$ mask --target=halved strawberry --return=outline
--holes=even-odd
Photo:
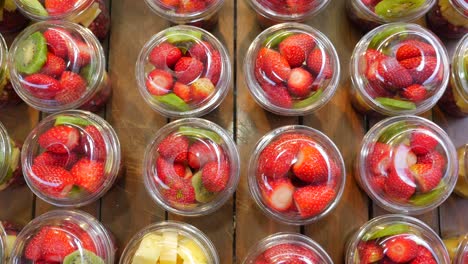
[[[292,104],[292,100],[293,100],[286,87],[281,84],[271,85],[273,84],[264,83],[261,87],[265,92],[266,96],[271,103],[279,107],[286,108],[291,108]]]
[[[432,252],[429,249],[422,245],[418,245],[418,256],[424,256],[432,258],[433,256]]]
[[[287,82],[288,89],[290,93],[298,97],[303,98],[309,95],[312,89],[312,85],[314,80],[314,77],[306,70],[302,68],[295,68],[291,70],[291,72],[289,78]]]
[[[191,168],[196,170],[204,166],[207,162],[215,161],[219,158],[224,158],[222,149],[215,143],[211,141],[205,140],[198,140],[192,144],[189,148],[188,153],[188,163]]]
[[[179,48],[167,42],[163,42],[152,49],[150,53],[148,58],[150,63],[154,65],[158,69],[165,70],[168,68],[172,68],[183,55]]]
[[[43,34],[48,46],[49,51],[51,51],[54,55],[64,59],[68,57],[68,43],[73,40],[72,39],[72,38],[68,31],[63,30],[65,29],[59,28],[48,28]]]
[[[282,41],[279,45],[279,51],[284,58],[288,61],[289,65],[293,68],[302,66],[310,52],[312,51],[316,44],[314,38],[308,34],[303,33],[299,34],[296,34],[288,37]]]
[[[67,256],[73,252],[78,249],[75,242],[73,237],[67,232],[61,229],[57,228],[49,228],[44,237],[43,241],[45,246],[42,249],[42,254],[45,261],[52,262],[57,262],[62,263],[66,256]]]
[[[174,82],[173,79],[172,75],[168,72],[163,70],[156,69],[152,71],[151,71],[148,76],[146,82],[146,86],[149,92],[154,95],[158,96],[163,95],[168,93],[172,90]]]
[[[424,256],[418,256],[409,263],[412,264],[437,264],[437,261],[431,256],[432,257]]]
[[[26,89],[34,96],[41,99],[52,99],[58,92],[62,90],[62,87],[58,81],[52,77],[41,73],[37,73],[28,76],[21,80],[22,85]]]
[[[68,153],[74,150],[79,144],[80,137],[79,132],[76,128],[69,126],[59,125],[61,126],[55,126],[51,128],[41,135],[39,137],[38,141],[41,147],[55,153],[59,153],[64,154]]]
[[[295,189],[291,182],[290,178],[281,178],[277,179],[269,179],[261,180],[260,187],[264,199],[269,207],[274,210],[282,212],[289,210],[293,204],[293,194]]]
[[[171,202],[177,204],[187,205],[195,203],[195,191],[190,181],[184,179],[179,177],[180,178],[174,178],[167,183],[167,187],[162,190],[164,196]]]
[[[416,242],[410,238],[404,235],[395,236],[385,241],[383,246],[385,255],[387,256],[392,260],[399,263],[404,263],[413,260],[418,254],[418,246]]]
[[[439,63],[436,57],[429,56],[427,57],[415,57],[401,61],[400,63],[404,68],[408,69],[408,71],[412,77],[415,83],[422,84],[428,81],[441,81],[442,77],[442,67],[438,65]]]
[[[290,144],[289,140],[275,140],[265,147],[261,152],[258,160],[257,175],[260,176],[264,175],[265,177],[276,179],[285,177],[292,165],[298,151],[298,145],[294,144]]]
[[[369,169],[374,176],[386,176],[391,165],[391,155],[392,147],[386,143],[376,142],[367,157],[366,162]]]
[[[262,69],[265,75],[273,82],[279,84],[288,80],[291,70],[291,68],[288,62],[280,53],[276,51],[271,49],[266,49],[263,55],[262,64]]]
[[[78,100],[82,97],[86,90],[88,85],[86,80],[78,74],[70,71],[64,71],[60,79],[60,85],[64,88],[59,92],[58,92],[54,99],[58,102],[62,104],[66,104],[74,102]]]
[[[427,133],[420,131],[416,131],[411,134],[410,139],[410,145],[411,149],[415,154],[420,155],[424,155],[432,151],[437,147],[438,143],[437,139],[432,136],[428,131]]]
[[[427,89],[423,86],[418,84],[414,84],[406,88],[405,87],[401,93],[401,94],[404,98],[408,99],[416,103],[418,103],[426,99],[427,97]]]
[[[72,167],[71,172],[75,180],[75,184],[85,189],[87,192],[92,193],[96,192],[102,185],[104,181],[104,163],[99,161],[91,160],[87,158],[82,158]]]
[[[214,93],[216,88],[209,78],[200,78],[196,80],[190,85],[192,99],[196,102],[198,103],[202,102],[208,98]]]
[[[388,196],[395,200],[402,201],[406,201],[414,194],[416,190],[416,186],[414,182],[414,178],[409,170],[410,169],[398,169],[392,168],[389,173],[385,185],[384,190]]]
[[[416,164],[412,166],[411,165],[410,170],[414,177],[418,185],[418,190],[423,193],[429,192],[430,191],[437,187],[441,180],[443,175],[441,169],[433,167],[432,164]]]
[[[322,78],[327,79],[331,78],[333,74],[333,70],[331,67],[329,55],[324,51],[323,52],[322,48],[317,47],[308,55],[307,60],[307,66],[316,76],[316,78]]]
[[[75,163],[78,159],[78,157],[76,153],[72,152],[64,154],[59,154],[47,151],[45,151],[36,157],[33,162],[34,165],[55,166],[66,168],[69,167]]]
[[[404,88],[409,86],[413,84],[413,79],[407,69],[400,65],[396,59],[389,57],[380,60],[377,71],[378,73],[383,79],[386,88],[392,90],[396,90]]]
[[[187,161],[188,153],[189,142],[188,138],[182,135],[177,134],[173,134],[169,135],[164,139],[160,143],[157,150],[163,157],[169,161],[183,163]]]
[[[189,84],[201,76],[202,72],[203,72],[204,66],[202,62],[194,58],[188,57],[182,57],[182,58],[178,60],[174,67],[175,74],[177,78],[177,81],[182,83],[185,84]]]
[[[430,164],[435,168],[443,169],[445,166],[446,162],[445,158],[439,151],[435,150],[429,152],[428,153],[423,155],[419,155],[417,158],[417,163],[426,164]]]
[[[384,256],[383,248],[379,245],[376,244],[375,241],[370,241],[368,242],[363,242],[359,243],[358,248],[359,258],[361,263],[365,264],[379,262],[377,261],[381,260]]]
[[[40,73],[48,75],[52,77],[56,78],[62,75],[66,68],[66,64],[64,60],[61,58],[49,52],[47,55],[47,60],[40,72]]]
[[[69,190],[73,187],[74,181],[73,176],[66,170],[61,167],[53,166],[33,165],[31,169],[31,179],[37,187],[40,190],[47,195],[59,198],[63,197],[68,194]]]
[[[207,58],[207,62],[206,71],[204,75],[203,76],[211,80],[214,85],[216,86],[220,78],[222,67],[222,61],[220,53],[218,51],[214,50],[211,54],[211,56]]]
[[[321,150],[314,146],[310,144],[304,144],[299,150],[296,161],[293,166],[292,169],[296,177],[305,182],[312,183],[316,184],[326,182],[329,178],[330,172],[326,158],[323,154]]]
[[[295,205],[301,217],[305,218],[317,216],[323,212],[335,198],[336,194],[335,190],[327,186],[320,186],[309,186],[297,189],[294,193],[293,197]]]
[[[165,159],[161,157],[158,157],[156,164],[157,177],[161,180],[161,182],[165,184],[169,184],[172,178],[179,177],[186,179],[190,179],[192,177],[192,173],[190,169],[183,165],[184,164],[178,163],[170,162]]]
[[[174,94],[175,94],[187,103],[191,101],[192,100],[191,87],[182,83],[179,82],[175,82],[173,89]]]
[[[44,5],[49,15],[62,15],[66,13],[71,11],[74,7],[77,1],[78,0],[44,0]]]

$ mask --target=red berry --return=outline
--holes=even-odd
[[[409,171],[409,169],[399,169],[391,168],[387,178],[385,187],[384,189],[387,195],[393,199],[401,201],[405,201],[409,199],[413,195],[415,191],[415,186],[414,179],[412,175]]]
[[[420,131],[416,131],[411,134],[410,139],[410,145],[411,149],[415,154],[420,155],[424,155],[428,153],[436,148],[438,144],[438,142],[436,138],[430,134],[425,132]]]
[[[191,168],[196,170],[203,166],[209,162],[218,160],[219,158],[223,158],[223,153],[221,148],[217,144],[207,140],[198,140],[192,144],[189,148],[188,153],[188,163]]]
[[[263,255],[267,263],[290,264],[320,263],[319,258],[314,252],[309,249],[299,245],[293,244],[288,244],[284,243],[278,245],[272,246],[265,251]]]
[[[421,85],[417,84],[415,84],[406,88],[405,87],[401,93],[401,94],[404,98],[408,99],[413,102],[418,103],[426,99],[427,97],[427,91],[425,87]]]
[[[421,52],[421,51],[418,46],[417,46],[412,43],[405,43],[399,47],[396,53],[396,59],[399,61],[415,57],[419,57],[422,55]]]
[[[156,168],[157,176],[162,183],[167,184],[174,178],[180,177],[183,178],[190,178],[185,176],[190,176],[191,179],[191,173],[190,169],[186,168],[183,164],[170,162],[165,159],[161,157],[158,157],[156,163]],[[188,172],[190,174],[188,175],[187,174]]]
[[[73,152],[63,154],[59,154],[47,151],[46,151],[37,156],[34,160],[33,164],[35,165],[52,166],[56,166],[65,168],[69,167],[75,163],[78,159],[78,156]]]
[[[291,167],[299,149],[299,147],[297,144],[293,144],[288,140],[277,140],[272,142],[263,149],[260,154],[258,160],[257,175],[275,179],[285,177]]]
[[[288,37],[282,41],[279,45],[279,50],[281,54],[288,62],[291,67],[299,67],[303,65],[308,55],[313,49],[315,46],[315,41],[313,37],[308,34],[303,33],[301,34],[296,34]]]
[[[266,96],[271,103],[279,107],[286,108],[291,108],[292,106],[292,100],[293,100],[287,89],[287,88],[280,84],[275,85],[271,85],[271,84],[266,83],[262,85],[262,88],[265,92]]]
[[[426,57],[416,57],[404,60],[399,63],[405,68],[409,70],[408,71],[412,77],[415,83],[422,84],[427,81],[431,81],[435,80],[439,83],[442,79],[442,67],[440,67],[439,62],[437,58],[432,56]],[[439,72],[435,73],[437,68]]]
[[[91,62],[91,57],[94,52],[90,46],[86,43],[80,40],[76,39],[67,40],[69,41],[69,44],[67,45],[68,49],[68,56],[70,61],[70,65],[68,66],[74,69],[79,67],[83,67],[87,65]]]
[[[159,96],[164,95],[170,92],[172,89],[174,83],[172,75],[170,73],[163,70],[156,69],[152,71],[151,71],[148,76],[146,82],[146,87],[151,94],[154,95]]]
[[[269,207],[274,210],[282,212],[289,210],[293,204],[293,194],[295,189],[291,182],[290,178],[281,178],[277,179],[269,179],[261,180],[260,184],[260,188],[262,192],[264,199]]]
[[[24,252],[25,257],[30,260],[36,261],[42,258],[42,244],[43,246],[45,236],[48,231],[49,227],[43,227],[28,241]]]
[[[418,245],[418,256],[425,256],[431,258],[433,257],[432,253],[429,249],[424,246],[420,245]]]
[[[84,151],[91,160],[96,160],[105,161],[107,154],[106,149],[106,145],[101,131],[97,127],[93,125],[89,125],[85,127],[84,133],[81,140],[81,150]]]
[[[324,211],[335,198],[336,194],[335,190],[327,186],[308,186],[296,190],[293,196],[295,204],[301,217],[305,218],[309,217],[313,217],[318,215]]]
[[[403,235],[404,236],[395,236],[387,240],[384,245],[384,249],[385,255],[395,262],[402,263],[410,261],[415,258],[418,254],[418,246],[415,241]]]
[[[51,128],[41,135],[39,137],[38,141],[41,147],[50,151],[56,153],[66,154],[74,150],[79,144],[80,137],[79,132],[76,128],[68,126],[61,125],[59,126],[55,126]]]
[[[187,85],[183,84],[179,82],[176,82],[174,85],[173,90],[174,94],[181,98],[187,103],[191,101],[192,99],[191,91],[191,87]]]
[[[40,72],[40,73],[48,75],[52,77],[56,78],[62,75],[66,68],[66,64],[65,61],[61,58],[51,53],[47,53],[47,60]]]
[[[102,185],[104,181],[104,164],[101,162],[93,160],[86,158],[82,158],[72,167],[71,172],[75,179],[75,184],[85,189],[87,192],[92,193],[96,192]]]
[[[205,41],[201,41],[192,45],[188,51],[188,53],[191,57],[195,58],[205,64],[207,61],[207,54],[211,55],[211,54],[214,50],[210,43],[209,43]]]
[[[181,57],[183,58],[179,59],[175,65],[174,69],[176,77],[177,77],[177,81],[182,83],[185,84],[189,84],[195,80],[200,77],[203,71],[204,67],[203,63],[198,60],[194,58],[188,57]]]
[[[281,54],[274,50],[268,49],[264,51],[262,62],[262,69],[265,75],[272,81],[279,84],[288,80],[291,71],[291,67],[285,58]]]
[[[64,59],[68,57],[68,43],[73,40],[71,36],[68,32],[61,28],[48,28],[43,34],[46,40],[48,47],[49,51],[51,51],[54,55]]]
[[[382,247],[379,245],[374,242],[376,241],[371,241],[367,242],[361,242],[358,246],[358,254],[359,252],[360,263],[361,263],[365,264],[378,262],[380,260],[384,257],[384,253]]]
[[[437,261],[431,256],[432,257],[424,256],[418,256],[409,263],[412,264],[437,264]]]
[[[219,192],[225,189],[229,180],[230,174],[230,167],[228,163],[224,161],[218,162],[210,162],[205,165],[202,170],[202,181],[204,186],[208,191],[213,192]]]
[[[215,91],[215,87],[211,80],[207,78],[199,78],[190,85],[191,90],[191,94],[194,101],[198,103],[202,102],[206,99],[210,97]]]
[[[88,233],[84,231],[82,231],[79,235],[79,239],[81,243],[82,248],[83,248],[96,254],[97,254],[96,244]]]
[[[417,163],[426,164],[430,164],[435,168],[443,169],[445,166],[446,162],[445,158],[441,153],[436,150],[435,150],[428,152],[429,153],[423,155],[419,155],[417,158]]]
[[[368,167],[373,176],[383,176],[387,175],[389,169],[391,164],[391,155],[392,147],[384,143],[376,142],[371,150],[368,155],[366,161]]]
[[[47,75],[38,73],[27,76],[21,81],[22,85],[26,89],[34,96],[41,99],[52,99],[58,92],[62,90],[62,87],[59,82],[55,79]]]
[[[61,229],[57,228],[49,228],[44,237],[43,241],[45,246],[42,249],[42,254],[45,261],[52,262],[63,262],[65,257],[73,252],[78,249],[75,242],[73,237],[67,232]]]
[[[75,6],[76,2],[76,0],[44,0],[44,5],[49,15],[53,16],[56,15],[61,15],[71,11]]]
[[[441,169],[433,167],[432,164],[415,164],[410,167],[410,171],[415,179],[418,186],[418,190],[423,193],[429,192],[439,185],[443,175]]]
[[[331,78],[333,74],[333,69],[331,68],[329,55],[322,50],[322,49],[317,47],[311,52],[307,58],[307,66],[316,76],[316,78],[327,79]]]
[[[84,94],[87,88],[87,81],[77,74],[73,72],[69,71],[65,71],[62,75],[60,80],[60,84],[63,88],[55,97],[56,101],[62,104],[72,103],[80,99]]]
[[[162,4],[167,7],[170,8],[177,8],[179,5],[179,0],[160,0],[161,4]]]
[[[158,150],[159,154],[169,161],[182,163],[187,161],[189,142],[188,138],[182,135],[174,134],[168,136],[159,143]]]
[[[207,58],[207,62],[206,71],[204,75],[203,76],[211,80],[214,85],[216,86],[219,80],[222,68],[222,61],[220,53],[217,51],[212,51],[211,56]]]
[[[195,191],[190,181],[184,179],[179,177],[180,178],[174,178],[168,182],[167,187],[163,191],[163,193],[168,200],[173,203],[178,204],[187,205],[195,203]]]
[[[206,6],[205,2],[201,0],[180,0],[179,5],[179,9],[178,7],[177,13],[182,13],[182,14],[198,12],[205,10]]]
[[[59,198],[63,197],[68,194],[68,193],[73,186],[74,182],[73,176],[66,170],[61,167],[37,165],[33,165],[31,171],[31,179],[39,190],[50,196]]]
[[[329,168],[327,164],[326,157],[324,157],[321,151],[317,147],[312,145],[306,144],[301,147],[297,155],[297,159],[295,163],[292,168],[295,176],[305,182],[312,183],[322,183],[327,181],[329,177]]]
[[[413,80],[410,74],[407,69],[400,65],[397,60],[393,58],[387,57],[388,58],[380,59],[377,71],[383,80],[386,88],[392,90],[396,90],[404,88],[409,86],[413,84]]]
[[[306,70],[302,68],[294,68],[293,70],[292,68],[287,84],[289,92],[293,95],[299,97],[303,98],[308,96],[310,93],[312,89],[312,85],[314,80],[313,76]]]
[[[149,55],[149,62],[155,66],[158,69],[166,70],[168,68],[172,68],[182,56],[182,53],[179,48],[167,42],[163,42],[152,49]]]

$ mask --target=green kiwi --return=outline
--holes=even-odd
[[[157,101],[166,105],[178,111],[186,111],[190,110],[189,106],[179,97],[173,93],[170,93],[165,95],[159,96],[154,96],[154,97]]]
[[[223,142],[222,138],[216,133],[215,132],[204,129],[191,127],[186,126],[182,126],[180,127],[179,128],[179,132],[183,135],[191,137],[204,138],[205,138],[209,139],[218,144],[222,144]]]
[[[405,224],[394,224],[385,227],[381,229],[374,230],[365,234],[362,239],[364,241],[374,240],[383,237],[396,235],[409,232],[409,226]]]
[[[19,44],[18,49],[15,55],[15,60],[17,69],[20,73],[29,74],[33,74],[41,70],[47,59],[47,46],[46,41],[44,37],[41,32],[35,32],[29,36]]]
[[[89,125],[92,123],[87,120],[83,118],[68,116],[59,115],[55,120],[54,126],[64,125],[68,125],[71,124],[80,126],[84,127]]]
[[[282,30],[281,30],[267,37],[263,43],[263,46],[266,46],[270,48],[274,48],[279,45],[282,41],[293,34],[294,33]]]
[[[375,35],[371,40],[369,44],[369,48],[374,49],[378,49],[379,45],[383,42],[389,37],[393,35],[404,31],[407,28],[404,26],[395,26],[387,28],[386,29],[380,32],[375,34]],[[406,33],[400,35],[400,37],[406,37]]]
[[[384,106],[389,107],[396,109],[403,110],[412,110],[416,109],[416,104],[412,102],[395,99],[383,97],[379,97],[375,99],[375,100]]]
[[[82,250],[77,250],[66,256],[63,262],[63,264],[103,264],[105,263],[103,259],[96,255],[92,252],[85,249],[80,249]]]
[[[422,6],[427,0],[384,0],[380,2],[375,6],[375,13],[379,16],[385,19],[393,19],[402,17],[412,12],[416,9]]]
[[[91,79],[93,75],[91,71],[91,64],[89,64],[82,68],[81,67],[80,73],[79,73],[81,77],[85,79],[88,83],[91,83]]]
[[[306,107],[312,104],[318,100],[321,96],[323,92],[322,89],[318,89],[316,92],[309,97],[303,100],[297,102],[293,104],[293,108],[298,109]]]
[[[197,40],[201,40],[202,38],[202,32],[193,30],[186,30],[182,31],[174,30],[168,30],[165,34],[166,38],[167,36],[167,41],[171,43],[185,42]]]
[[[429,192],[421,194],[414,195],[410,200],[410,203],[416,206],[424,206],[429,204],[436,200],[444,191],[446,186],[444,181],[441,181],[438,186]]]
[[[201,169],[200,171],[193,175],[192,180],[191,178],[192,185],[195,191],[195,197],[198,202],[203,203],[207,203],[211,201],[215,198],[215,194],[206,190],[202,182],[202,176]]]
[[[407,130],[410,126],[407,122],[403,121],[402,121],[394,123],[387,128],[385,130],[380,136],[378,139],[379,142],[386,143],[386,144],[395,139],[395,137],[403,131]]]
[[[71,199],[75,199],[79,198],[82,194],[82,189],[78,186],[74,185],[70,190],[67,195],[67,197]]]
[[[42,4],[37,0],[21,0],[21,3],[28,9],[33,13],[36,15],[42,16],[46,16],[50,15],[48,13]]]

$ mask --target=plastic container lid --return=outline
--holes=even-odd
[[[360,251],[362,256],[367,247],[373,246],[373,248],[381,248],[381,250],[374,251],[382,254],[375,253],[374,258],[380,258],[376,262],[379,260],[395,260],[395,256],[391,254],[393,246],[398,244],[397,241],[406,241],[406,245],[410,248],[416,249],[412,251],[418,255],[412,257],[408,262],[416,258],[421,255],[431,258],[437,263],[450,263],[449,255],[442,241],[439,237],[431,228],[421,221],[415,218],[402,215],[384,215],[375,218],[369,221],[360,228],[348,242],[346,254],[346,264],[350,264],[369,263],[360,259]],[[409,258],[412,256],[405,256]]]
[[[461,104],[468,106],[468,33],[460,41],[457,45],[452,61],[452,66],[451,64],[452,69],[451,73],[452,79],[452,84],[457,91],[460,98],[455,98],[462,101]]]
[[[374,110],[385,115],[417,114],[430,110],[443,94],[449,80],[449,64],[446,49],[437,37],[431,32],[416,24],[398,23],[394,23],[381,26],[373,30],[364,36],[355,47],[351,60],[350,67],[352,83],[366,103]]]
[[[459,13],[466,18],[468,18],[468,2],[464,0],[449,0],[449,1],[452,5],[458,12]]]
[[[63,210],[55,210],[46,213],[32,220],[18,235],[12,251],[10,260],[12,264],[27,263],[37,261],[48,261],[56,263],[80,263],[86,260],[92,263],[113,264],[115,258],[114,254],[116,249],[114,244],[113,239],[104,226],[96,219],[87,213],[81,211]]]
[[[11,142],[5,127],[4,127],[2,123],[0,123],[0,183],[4,183],[3,182],[11,171],[11,157],[12,149]]]
[[[97,92],[105,77],[105,58],[102,46],[94,35],[87,29],[77,24],[66,21],[46,21],[33,24],[20,33],[11,46],[9,56],[9,68],[11,81],[16,92],[29,105],[41,111],[48,112],[54,112],[77,108],[91,99]]]
[[[257,103],[267,110],[280,115],[296,116],[308,114],[317,110],[329,102],[336,90],[339,82],[340,72],[339,58],[333,45],[327,37],[317,30],[309,26],[297,23],[283,23],[269,28],[256,37],[250,46],[244,61],[245,80],[250,91]],[[272,60],[279,60],[283,65],[275,66],[268,66]]]
[[[178,259],[183,259],[184,262],[193,263],[220,264],[220,261],[215,248],[211,241],[201,231],[194,227],[184,223],[172,221],[161,222],[148,226],[135,235],[127,245],[123,252],[119,264],[125,264],[136,263],[139,259],[156,263],[165,259],[168,263],[174,263]]]
[[[373,20],[380,23],[403,22],[413,21],[421,17],[427,13],[432,7],[436,2],[436,0],[410,0],[404,1],[386,0],[378,1],[378,4],[376,6],[372,1],[370,5],[365,5],[363,0],[357,0],[353,1],[358,7],[362,11]]]
[[[70,110],[51,115],[41,121],[28,136],[24,144],[21,158],[23,170],[26,182],[30,188],[38,197],[51,204],[61,207],[79,207],[90,203],[96,200],[106,193],[112,186],[116,179],[120,168],[121,158],[120,145],[117,135],[111,126],[102,118],[92,113],[78,110]]]
[[[468,234],[466,234],[461,241],[457,249],[457,253],[452,263],[457,264],[466,264],[468,261]]]
[[[18,0],[14,0],[16,4],[19,8],[21,12],[25,14],[29,18],[40,21],[49,20],[65,20],[74,17],[78,16],[87,10],[96,0],[79,0],[73,1],[73,5],[67,6],[65,2],[59,9],[55,9],[47,8],[45,4],[43,5],[38,1]]]
[[[457,179],[458,167],[456,150],[448,135],[439,127],[429,120],[416,116],[400,116],[386,119],[378,123],[368,131],[363,140],[360,152],[356,160],[356,177],[361,186],[366,192],[378,205],[392,212],[418,215],[432,210],[441,204],[449,197],[455,186]]]
[[[276,220],[289,224],[299,225],[306,224],[316,221],[332,211],[339,201],[343,192],[345,184],[345,171],[344,162],[340,153],[336,146],[326,135],[310,127],[296,125],[282,127],[274,130],[265,135],[257,144],[249,163],[248,178],[249,190],[258,206],[269,216]]]
[[[222,43],[210,33],[202,29],[191,26],[175,26],[162,31],[152,37],[143,47],[138,59],[135,72],[139,90],[144,99],[154,110],[167,117],[194,117],[206,114],[218,106],[228,93],[232,80],[232,71],[229,56]]]
[[[203,1],[188,0],[180,1],[180,3],[175,3],[170,1],[160,0],[145,0],[146,4],[150,7],[153,12],[162,17],[177,24],[185,23],[190,22],[201,20],[210,16],[216,13],[222,6],[225,0],[201,0]],[[189,6],[193,4],[193,7]]]
[[[209,121],[196,118],[189,118],[175,121],[170,123],[159,130],[155,138],[147,148],[144,161],[144,177],[145,185],[150,195],[156,202],[167,210],[180,215],[193,216],[205,215],[214,211],[224,204],[232,195],[236,189],[239,179],[239,155],[235,144],[231,137],[224,129]]]
[[[289,21],[299,21],[304,19],[307,17],[316,15],[326,7],[330,1],[328,0],[308,0],[300,2],[301,1],[261,0],[250,0],[249,2],[255,11],[259,13],[268,18],[286,22]]]

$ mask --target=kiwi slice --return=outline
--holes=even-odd
[[[68,198],[72,199],[76,199],[80,197],[82,193],[82,189],[78,186],[74,185],[70,190],[67,195]]]
[[[438,186],[431,191],[423,194],[419,194],[415,195],[410,199],[410,203],[416,206],[424,206],[429,204],[435,201],[442,194],[445,189],[445,185],[446,186],[444,181],[441,181]]]
[[[409,232],[410,230],[409,226],[405,224],[394,224],[384,227],[384,228],[372,231],[365,234],[362,239],[364,241],[374,240],[383,237],[396,235]]]
[[[297,102],[293,104],[293,108],[298,109],[306,107],[312,104],[318,100],[322,94],[323,92],[323,90],[321,88],[319,89],[309,97],[308,98]]]
[[[92,123],[87,120],[82,118],[67,116],[59,115],[55,120],[54,126],[64,125],[68,125],[73,124],[71,125],[76,125],[84,127],[89,125]]]
[[[375,35],[371,40],[369,44],[369,48],[374,49],[378,49],[379,45],[383,42],[388,38],[393,35],[404,31],[407,28],[404,26],[395,26],[384,29],[383,31],[382,31],[376,34]],[[401,38],[404,38],[408,35],[405,33],[400,35]]]
[[[380,2],[375,6],[375,13],[379,16],[385,19],[393,19],[402,17],[411,13],[416,9],[422,6],[427,0],[384,0]]]
[[[41,32],[35,32],[29,36],[24,40],[20,43],[17,51],[15,55],[16,66],[19,72],[26,74],[33,74],[41,70],[47,59],[47,44],[45,39]]]
[[[167,36],[167,41],[171,43],[186,42],[190,41],[201,40],[202,38],[202,32],[193,30],[186,30],[182,31],[174,30],[168,30],[165,34],[166,38]]]
[[[209,139],[218,144],[222,144],[223,142],[222,138],[216,133],[215,132],[204,129],[191,127],[185,126],[180,126],[179,129],[180,134],[191,137],[201,138],[205,138]]]
[[[157,101],[166,105],[173,108],[178,111],[186,111],[190,110],[189,106],[179,97],[173,93],[171,93],[161,96],[154,96],[154,97]]]
[[[415,103],[412,102],[395,99],[383,97],[379,97],[375,99],[375,100],[384,106],[389,107],[396,109],[403,110],[412,110],[416,109],[416,107]]]
[[[191,178],[192,185],[195,191],[195,197],[198,202],[203,203],[207,203],[213,200],[215,196],[215,194],[206,190],[202,182],[202,176],[201,169],[200,171],[193,175],[192,180]]]
[[[394,123],[387,128],[385,130],[380,136],[378,139],[379,142],[386,143],[386,144],[395,139],[395,137],[403,131],[407,130],[411,127],[408,123],[404,121]]]
[[[96,255],[92,252],[85,249],[80,249],[82,250],[77,250],[66,256],[63,262],[63,264],[103,264],[105,263],[103,259]]]
[[[88,83],[91,83],[92,74],[91,69],[91,64],[86,65],[85,67],[81,68],[79,75],[85,79]]]
[[[32,13],[39,16],[48,16],[49,14],[39,0],[21,0],[22,5]]]
[[[263,43],[263,46],[266,46],[270,48],[273,48],[277,46],[285,39],[293,34],[294,33],[283,30],[281,30],[267,37]]]

